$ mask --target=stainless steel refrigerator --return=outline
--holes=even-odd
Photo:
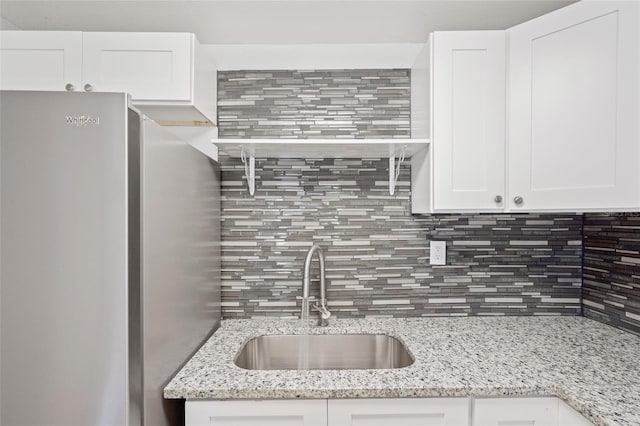
[[[162,387],[215,328],[220,317],[219,300],[219,170],[216,163],[130,108],[125,94],[1,91],[0,96],[0,257],[0,337],[0,423],[5,426],[158,426],[180,423],[180,407],[162,399]]]

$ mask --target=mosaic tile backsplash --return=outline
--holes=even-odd
[[[576,215],[438,215],[419,217],[410,215],[410,170],[408,164],[401,169],[397,193],[391,197],[388,192],[387,162],[383,160],[336,159],[314,160],[256,159],[256,194],[250,197],[243,181],[243,164],[237,159],[223,158],[222,163],[222,301],[224,318],[243,318],[267,315],[285,317],[299,315],[303,264],[306,252],[314,242],[325,251],[329,309],[339,317],[387,316],[580,314],[582,216]],[[448,265],[431,267],[428,262],[430,239],[446,240]],[[312,280],[311,294],[317,297],[320,285],[316,279]],[[315,265],[312,274],[317,279],[318,272]]]
[[[219,138],[410,138],[410,70],[406,69],[391,70],[364,70],[218,71],[218,122]]]
[[[586,214],[584,221],[583,295],[584,315],[640,335],[640,214]]]

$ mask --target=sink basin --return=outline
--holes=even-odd
[[[385,369],[402,368],[413,364],[414,360],[402,342],[391,336],[379,334],[329,334],[327,335],[267,335],[254,338],[245,344],[236,357],[235,364],[239,367],[252,370],[301,370],[308,369],[315,370],[338,369]]]

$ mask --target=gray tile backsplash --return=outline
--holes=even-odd
[[[402,168],[396,194],[389,196],[386,160],[335,159],[315,160],[256,159],[256,194],[250,197],[242,180],[243,166],[238,159],[223,158],[222,163],[222,297],[224,318],[243,318],[257,316],[297,316],[300,309],[302,270],[306,251],[315,242],[325,250],[329,308],[338,316],[518,315],[559,314],[578,315],[580,311],[582,217],[577,215],[500,214],[411,216],[410,211],[410,170],[408,164]],[[447,241],[447,266],[429,266],[428,261],[430,239]],[[318,279],[312,282],[311,294],[318,296]]]
[[[406,69],[385,70],[317,70],[218,71],[218,120],[219,138],[408,138],[410,134],[410,70]]]
[[[583,279],[584,315],[640,335],[640,213],[628,214],[586,214],[584,221],[584,248]]]

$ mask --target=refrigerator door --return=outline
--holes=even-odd
[[[128,378],[128,259],[127,100],[124,94],[24,92],[4,92],[0,94],[1,134],[0,169],[1,203],[0,229],[1,237],[1,424],[15,426],[127,425],[129,405]]]

